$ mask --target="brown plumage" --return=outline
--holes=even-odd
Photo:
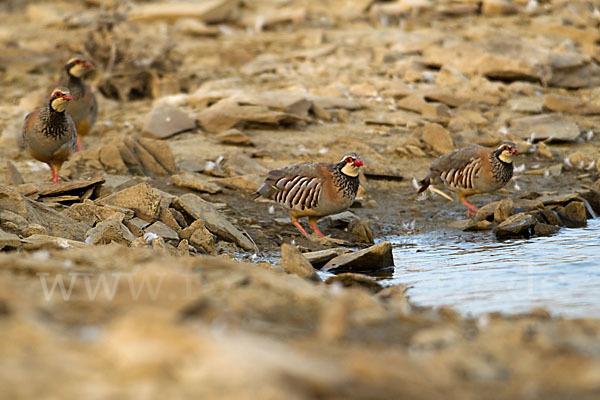
[[[63,72],[60,77],[49,89],[48,99],[51,96],[53,87],[66,87],[70,90],[73,100],[67,105],[67,112],[72,118],[76,126],[78,137],[77,147],[81,151],[81,140],[91,129],[95,123],[97,116],[98,107],[96,98],[90,86],[82,79],[94,65],[81,56],[77,56],[72,58],[65,64]]]
[[[440,156],[432,162],[429,174],[420,182],[421,186],[417,193],[421,193],[431,185],[442,185],[457,193],[459,199],[467,208],[469,213],[474,214],[478,209],[467,201],[467,197],[476,194],[487,193],[495,191],[506,185],[512,177],[513,171],[512,156],[518,154],[516,145],[511,142],[504,142],[496,149],[477,146],[465,147]]]
[[[25,118],[22,133],[24,142],[33,158],[46,163],[50,166],[54,184],[58,183],[58,172],[63,163],[67,160],[71,152],[75,151],[77,142],[77,134],[75,125],[72,119],[65,110],[69,102],[73,99],[68,89],[64,87],[57,87],[51,94],[48,105],[29,113]]]
[[[359,168],[364,164],[356,153],[347,153],[341,161],[335,164],[309,162],[294,165],[270,171],[267,176],[264,183],[254,194],[273,200],[289,210],[292,222],[304,235],[309,236],[297,219],[307,216],[309,226],[317,235],[323,236],[316,225],[317,220],[325,216],[341,212],[349,208],[355,199],[359,184]]]

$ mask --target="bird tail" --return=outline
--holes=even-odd
[[[421,185],[417,192],[419,194],[423,192],[430,186],[431,180],[431,176],[429,175],[427,175],[423,180],[419,181],[420,186]]]
[[[273,195],[274,191],[274,190],[272,186],[266,183],[264,183],[261,187],[254,192],[253,193],[254,196],[253,200],[256,200],[261,197],[269,199],[271,199]]]

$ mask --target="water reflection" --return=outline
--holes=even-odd
[[[496,241],[491,234],[454,232],[445,234],[432,233],[419,235],[387,237],[394,245],[394,255],[396,267],[391,278],[381,280],[387,284],[402,284],[410,286],[408,293],[414,303],[422,305],[449,305],[466,314],[476,314],[489,311],[499,311],[507,313],[525,312],[537,307],[544,307],[555,315],[600,317],[600,220],[588,220],[588,227],[583,229],[562,229],[560,233],[551,237],[512,240],[501,242]]]

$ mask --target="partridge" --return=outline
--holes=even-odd
[[[317,220],[325,216],[341,212],[350,207],[354,200],[359,186],[359,168],[364,165],[357,153],[348,153],[336,164],[309,162],[293,165],[270,171],[267,176],[264,183],[255,193],[257,197],[261,196],[275,201],[289,210],[291,221],[304,235],[309,235],[298,221],[298,218],[308,217],[308,225],[318,236],[324,236],[316,225]]]
[[[77,132],[74,122],[69,114],[65,111],[69,102],[74,100],[69,91],[66,87],[57,87],[51,94],[48,105],[29,113],[25,118],[22,133],[24,142],[28,148],[32,157],[40,161],[47,163],[50,167],[54,184],[58,183],[58,170],[76,148],[77,140]]]
[[[429,173],[420,183],[419,194],[432,185],[442,185],[457,193],[459,201],[467,207],[467,213],[474,214],[479,209],[467,201],[468,196],[496,191],[506,185],[512,177],[513,173],[512,157],[518,153],[516,145],[511,142],[504,142],[496,149],[477,146],[465,147],[440,156],[432,162]]]
[[[64,66],[64,71],[58,80],[50,89],[57,87],[66,87],[70,90],[73,100],[67,105],[67,111],[75,123],[78,136],[77,148],[81,151],[81,140],[92,128],[96,120],[98,107],[96,98],[90,86],[83,79],[89,70],[93,68],[93,64],[81,56],[77,56],[70,59]],[[49,91],[49,97],[53,92]]]

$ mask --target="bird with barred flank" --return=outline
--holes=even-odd
[[[443,155],[435,159],[431,164],[429,173],[421,182],[417,193],[422,193],[431,185],[443,185],[457,194],[460,202],[467,207],[467,213],[474,215],[478,209],[466,200],[471,195],[493,192],[505,186],[513,176],[513,156],[519,153],[514,142],[504,142],[496,149],[479,146],[472,146],[459,149]],[[450,199],[446,194],[436,189],[429,188]]]
[[[255,192],[256,196],[273,200],[288,209],[292,223],[306,236],[309,235],[298,221],[298,218],[308,217],[308,225],[318,236],[324,236],[316,225],[317,220],[326,216],[339,213],[349,208],[355,199],[359,185],[359,168],[364,165],[357,153],[348,153],[336,164],[308,162],[285,167],[270,171],[267,176],[263,185]]]
[[[83,79],[94,65],[82,56],[77,56],[70,59],[64,66],[64,70],[60,77],[49,89],[57,87],[67,87],[70,91],[73,99],[67,106],[67,112],[73,120],[76,126],[78,138],[77,147],[81,151],[81,142],[83,138],[92,128],[95,123],[97,116],[98,107],[96,98],[90,86]],[[52,95],[52,91],[50,89],[48,97]]]
[[[48,105],[29,113],[25,118],[22,132],[24,144],[28,147],[32,157],[49,165],[51,170],[54,184],[58,183],[59,171],[62,165],[76,148],[77,142],[77,132],[74,122],[66,110],[68,103],[74,99],[66,87],[57,87],[51,94]]]

